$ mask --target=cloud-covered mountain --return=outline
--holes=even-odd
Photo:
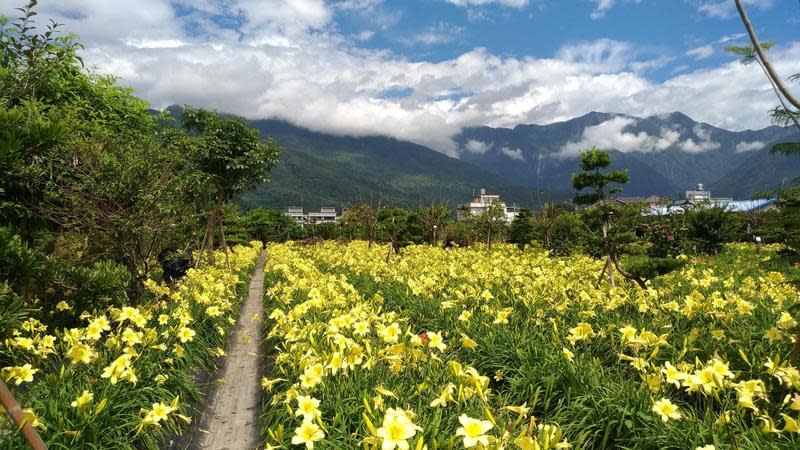
[[[512,129],[484,127],[464,129],[457,137],[461,150],[461,158],[457,159],[417,144],[384,136],[340,136],[317,132],[277,120],[252,120],[248,123],[281,145],[280,163],[272,172],[272,181],[259,186],[238,201],[245,208],[260,206],[283,208],[290,205],[300,205],[313,209],[323,206],[345,207],[359,201],[415,207],[420,201],[445,200],[452,207],[467,200],[476,188],[484,187],[499,194],[508,202],[536,208],[543,201],[564,201],[572,196],[571,174],[578,170],[578,151],[593,144],[613,152],[614,168],[630,170],[631,182],[624,188],[624,195],[646,195],[655,194],[677,196],[696,183],[705,183],[715,195],[748,198],[757,192],[777,187],[800,175],[800,156],[788,157],[768,154],[769,147],[776,141],[800,141],[800,135],[792,128],[770,127],[761,130],[733,132],[696,122],[681,112],[638,119],[627,115],[595,112],[568,121],[546,125],[519,125]],[[181,108],[172,105],[170,113],[180,122]]]
[[[786,175],[775,172],[777,156],[767,155],[770,145],[791,135],[793,129],[772,126],[760,130],[730,131],[695,121],[679,112],[641,118],[620,114],[593,112],[570,120],[546,125],[518,125],[512,129],[484,127],[466,128],[455,138],[462,149],[461,158],[504,177],[516,184],[561,189],[570,189],[570,174],[576,170],[579,151],[593,146],[613,152],[614,167],[630,169],[632,182],[624,189],[628,195],[677,194],[699,182],[717,188],[715,195],[750,196],[753,192],[777,187]],[[800,174],[800,162],[788,157],[780,164],[781,172]],[[732,183],[725,178],[734,171],[740,173],[748,171],[751,183]]]
[[[383,136],[355,137],[333,135],[315,132],[275,120],[256,120],[249,123],[264,135],[273,138],[282,148],[280,155],[281,162],[271,173],[271,182],[262,184],[242,197],[239,202],[245,209],[260,206],[283,208],[290,205],[298,205],[313,209],[323,206],[334,206],[340,209],[360,201],[396,205],[415,208],[421,201],[443,200],[453,207],[468,200],[476,188],[485,187],[491,191],[500,193],[507,202],[530,206],[542,198],[560,201],[569,197],[570,192],[546,193],[510,182],[502,176],[487,171],[467,162],[447,156],[423,146]]]

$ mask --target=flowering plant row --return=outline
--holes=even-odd
[[[489,376],[456,358],[454,348],[473,345],[470,337],[463,336],[456,342],[446,339],[444,331],[431,328],[421,329],[399,311],[388,310],[380,293],[364,297],[342,276],[319,270],[312,254],[304,254],[297,245],[277,245],[268,249],[266,304],[271,311],[268,322],[269,340],[275,346],[271,375],[263,379],[263,386],[271,395],[262,416],[267,448],[284,448],[291,445],[313,448],[441,448],[494,448],[515,444],[523,448],[543,449],[568,447],[557,425],[532,422],[526,405],[508,403],[491,388]]]
[[[778,264],[777,247],[767,247],[758,255],[749,245],[731,245],[719,257],[691,259],[683,269],[650,282],[647,289],[597,281],[602,264],[588,257],[553,258],[544,253],[524,253],[512,247],[454,249],[450,251],[423,246],[408,246],[401,257],[387,264],[384,249],[357,242],[346,245],[327,243],[311,247],[288,245],[272,248],[273,262],[283,281],[272,287],[273,302],[297,305],[289,321],[280,305],[275,318],[282,338],[278,361],[287,358],[298,367],[319,357],[324,370],[336,349],[307,343],[308,339],[330,340],[337,324],[333,319],[346,312],[330,300],[337,296],[325,293],[315,302],[307,294],[321,283],[347,287],[337,295],[380,317],[370,321],[380,346],[381,331],[396,321],[407,337],[410,350],[420,338],[430,354],[426,362],[438,359],[454,361],[487,377],[485,389],[491,393],[482,403],[492,415],[506,407],[525,407],[537,423],[559,424],[559,433],[577,447],[696,448],[797,448],[800,416],[800,373],[789,361],[797,325],[798,292],[776,268],[796,277],[796,268]],[[428,415],[424,401],[413,402],[415,390],[398,396],[402,401],[389,406],[412,409],[419,418],[412,423],[426,430],[424,437],[446,443],[448,434],[457,445],[493,448],[513,444],[519,429],[500,426],[495,416],[488,444],[459,438],[456,433],[463,408],[439,408],[439,415]],[[323,404],[367,391],[358,369],[345,377],[331,372],[324,378],[324,392],[314,398]],[[380,378],[380,387],[395,392],[395,385],[432,384],[445,399],[448,380],[409,370],[413,365],[404,361],[402,373],[410,373],[408,381]],[[367,444],[371,435],[355,417],[332,405],[331,415]],[[451,426],[433,429],[429,424],[443,420]],[[489,414],[466,413],[468,418],[487,419]],[[273,432],[277,421],[268,413]],[[522,435],[533,437],[529,426]]]
[[[213,369],[215,357],[222,356],[227,332],[234,323],[247,279],[260,251],[260,242],[247,246],[236,246],[227,258],[218,251],[213,264],[190,270],[172,291],[165,285],[150,280],[145,283],[151,294],[141,304],[79,312],[81,326],[60,330],[52,329],[35,319],[28,319],[1,347],[5,359],[13,361],[13,365],[0,369],[3,378],[17,388],[17,399],[24,408],[27,419],[40,433],[50,448],[74,448],[82,446],[100,448],[158,448],[165,437],[179,434],[190,421],[190,404],[202,401],[201,390],[193,378],[198,372]],[[0,448],[16,449],[25,446],[22,438],[4,414],[0,418]],[[73,307],[63,301],[57,308],[65,312]]]

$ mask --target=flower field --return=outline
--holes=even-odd
[[[252,268],[260,251],[260,242],[248,246],[238,246],[230,253],[229,266],[222,252],[217,252],[214,264],[190,270],[171,293],[167,286],[150,281],[146,283],[150,293],[139,305],[100,308],[90,311],[75,311],[67,301],[58,304],[58,314],[73,315],[80,326],[66,329],[51,329],[36,319],[29,319],[1,346],[2,376],[16,389],[17,398],[31,424],[35,426],[50,449],[95,448],[161,448],[164,439],[179,434],[190,421],[191,406],[201,402],[201,391],[194,378],[199,371],[213,369],[215,357],[223,355],[227,332],[235,322],[239,304]],[[0,448],[17,449],[27,447],[21,435],[14,430],[6,415],[0,416]]]
[[[751,245],[730,245],[719,257],[690,259],[684,268],[650,282],[649,287],[595,285],[603,263],[587,257],[552,258],[543,253],[521,252],[514,247],[443,249],[413,245],[387,264],[385,247],[325,242],[319,245],[282,244],[268,247],[266,271],[266,307],[270,374],[261,381],[267,395],[261,419],[266,448],[513,448],[528,449],[571,448],[799,449],[800,372],[789,363],[797,326],[799,293],[787,278],[797,278],[797,268],[777,264],[776,247],[767,246],[758,254]]]

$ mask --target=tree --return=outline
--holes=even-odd
[[[294,219],[279,209],[273,209],[255,208],[248,211],[244,217],[245,226],[249,234],[255,239],[265,242],[283,242],[300,236],[302,232],[300,227]]]
[[[377,229],[378,221],[378,212],[369,204],[364,202],[356,205],[346,211],[341,219],[342,223],[349,227],[357,226],[363,231],[367,238],[368,242],[368,246],[371,250]]]
[[[443,232],[443,244],[445,248],[449,248],[455,245],[462,247],[467,247],[481,240],[481,230],[478,229],[474,221],[455,221],[447,224]]]
[[[184,182],[185,153],[180,145],[186,134],[163,127],[148,110],[146,102],[134,96],[131,89],[117,86],[113,77],[97,75],[84,69],[77,53],[82,47],[70,35],[58,36],[58,25],[53,23],[40,35],[36,30],[32,1],[18,20],[8,27],[0,25],[0,205],[0,226],[8,227],[10,240],[18,238],[36,259],[0,261],[0,265],[37,262],[23,272],[35,279],[38,287],[34,293],[27,279],[14,286],[27,297],[33,294],[41,299],[53,298],[64,292],[78,293],[93,290],[84,281],[102,277],[84,276],[91,267],[110,269],[112,263],[125,265],[137,285],[147,276],[156,255],[195,227],[194,190]],[[137,287],[130,284],[128,292],[135,299]]]
[[[495,235],[506,224],[506,211],[503,203],[496,199],[486,208],[486,210],[470,219],[476,222],[477,225],[485,230],[486,234],[486,243],[489,250],[491,250],[493,240],[496,236]]]
[[[687,235],[690,240],[695,246],[697,252],[708,254],[717,254],[725,243],[733,241],[739,226],[739,221],[737,216],[723,207],[705,207],[701,206],[692,210],[687,213]]]
[[[623,269],[618,260],[619,247],[634,240],[635,236],[629,231],[629,227],[621,226],[611,228],[613,216],[615,220],[614,225],[623,225],[625,220],[639,215],[640,211],[631,211],[627,208],[618,206],[608,201],[608,195],[620,191],[620,188],[607,188],[612,184],[626,184],[629,180],[628,170],[618,171],[605,171],[612,163],[609,153],[593,148],[581,153],[580,163],[581,172],[572,174],[572,183],[576,191],[573,202],[579,205],[592,205],[583,213],[587,218],[599,220],[602,236],[600,240],[601,253],[605,258],[605,263],[598,279],[598,283],[607,271],[610,283],[614,287],[614,269],[625,277],[637,282],[640,286],[644,288],[644,281]],[[589,192],[581,192],[587,188]]]
[[[214,250],[214,230],[219,227],[226,253],[224,228],[220,218],[220,211],[224,203],[239,194],[253,188],[259,183],[269,181],[269,172],[278,162],[279,147],[270,139],[261,139],[258,130],[248,127],[244,120],[228,116],[221,116],[215,112],[187,107],[183,110],[182,117],[183,128],[193,135],[190,145],[195,170],[201,177],[202,183],[207,186],[206,200],[208,207],[206,230],[203,242],[205,249]]]
[[[399,255],[401,247],[407,240],[409,215],[408,211],[402,208],[389,206],[385,206],[378,211],[377,218],[382,233],[390,243],[390,246],[387,255],[386,261],[390,262],[392,253]]]
[[[771,86],[780,104],[771,113],[773,121],[780,125],[793,125],[800,129],[800,100],[793,95],[766,56],[766,51],[774,45],[772,42],[760,42],[747,13],[742,0],[735,0],[736,8],[746,30],[752,46],[728,46],[727,51],[742,56],[742,63],[749,64],[755,62],[760,66]],[[793,154],[800,153],[800,143],[780,143],[772,146],[771,153]],[[800,81],[800,72],[789,77],[789,81]]]
[[[512,222],[509,229],[509,242],[517,245],[520,250],[523,250],[525,246],[533,241],[535,237],[535,229],[532,212],[526,208],[522,208],[519,213]]]
[[[551,255],[560,256],[568,256],[576,252],[584,249],[585,239],[585,226],[576,216],[573,212],[562,208],[555,208],[553,215],[547,230],[546,238],[543,242],[543,247],[549,251]]]
[[[430,239],[431,245],[436,245],[437,237],[437,231],[442,232],[451,214],[450,208],[443,202],[438,201],[424,207],[420,207],[417,212],[418,218],[425,228],[425,231],[430,234]]]

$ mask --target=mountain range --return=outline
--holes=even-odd
[[[238,202],[246,209],[258,206],[283,208],[293,205],[314,209],[324,206],[344,207],[360,201],[414,207],[422,201],[443,200],[451,206],[464,202],[480,187],[501,195],[506,202],[535,207],[546,201],[564,201],[572,196],[571,174],[578,170],[578,152],[593,145],[611,152],[614,169],[628,169],[631,180],[620,195],[633,196],[657,195],[676,197],[701,182],[717,197],[749,198],[758,192],[773,189],[800,176],[800,156],[769,155],[769,148],[776,142],[800,140],[796,129],[773,126],[759,130],[731,131],[698,122],[679,112],[642,118],[621,114],[593,112],[570,120],[546,125],[519,125],[513,128],[476,127],[463,129],[454,139],[462,151],[457,159],[420,145],[384,136],[340,136],[312,131],[278,120],[250,120],[249,124],[281,145],[280,164],[271,172],[271,181],[242,196]],[[169,107],[175,117],[180,115],[179,108]]]
[[[785,179],[792,180],[800,175],[800,156],[789,157],[769,154],[769,149],[774,143],[800,139],[796,129],[773,126],[759,130],[731,131],[698,122],[679,112],[641,118],[620,114],[593,112],[570,120],[546,125],[517,125],[514,129],[482,127],[464,129],[456,139],[464,152],[460,158],[501,175],[512,183],[559,190],[570,189],[571,173],[576,171],[578,152],[593,145],[611,152],[614,168],[629,168],[631,182],[624,187],[624,195],[648,196],[656,194],[675,197],[700,182],[716,196],[749,198],[757,192],[777,188]]]
[[[500,192],[506,202],[528,205],[534,203],[534,195],[539,195],[536,189],[511,183],[502,176],[465,161],[453,158],[416,144],[382,136],[359,137],[337,136],[315,132],[275,120],[254,120],[249,123],[281,146],[280,164],[272,170],[270,182],[259,185],[255,190],[243,195],[238,202],[246,209],[259,206],[284,208],[293,205],[314,209],[324,206],[334,206],[340,209],[364,200],[374,205],[385,204],[412,207],[435,200],[445,201],[451,206],[467,201],[477,188],[484,187],[493,192]],[[570,194],[563,192],[554,195],[561,201]],[[546,192],[547,198],[555,196]]]

